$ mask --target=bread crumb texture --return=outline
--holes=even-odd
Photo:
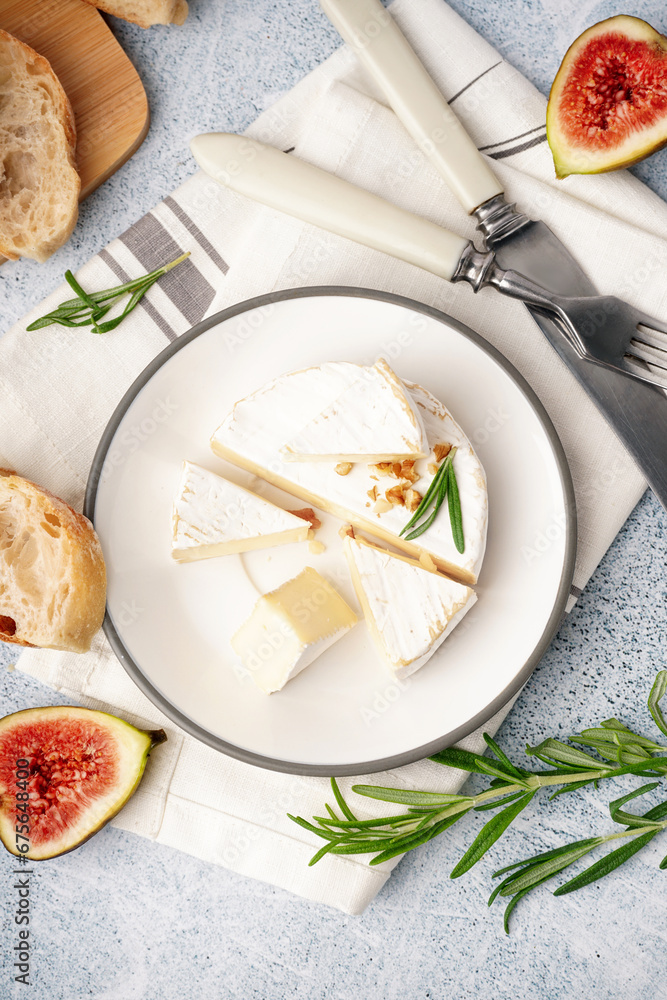
[[[100,543],[91,523],[61,500],[27,480],[8,470],[0,469],[0,640],[26,646],[35,646],[86,653],[104,617],[106,594],[106,571]]]
[[[157,24],[183,24],[188,15],[188,5],[187,0],[86,0],[92,5],[106,12],[137,24],[144,28]]]
[[[14,260],[24,256],[43,262],[69,238],[77,219],[80,182],[75,163],[76,131],[74,117],[68,98],[46,59],[8,33],[0,29],[0,254]]]

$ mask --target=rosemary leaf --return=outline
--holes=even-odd
[[[334,777],[331,777],[331,786],[337,803],[341,811],[348,821],[352,821],[356,819],[353,813],[347,804]]]
[[[448,503],[451,528],[455,546],[458,552],[462,554],[465,549],[465,542],[462,523],[462,516],[459,491],[453,464],[453,462],[449,464],[448,475]]]
[[[517,778],[521,779],[525,776],[526,772],[515,766],[504,752],[488,733],[484,732],[483,737],[487,745],[492,752],[505,767],[507,771]]]
[[[338,845],[339,841],[333,840],[327,843],[320,848],[313,857],[309,860],[308,865],[310,867],[314,865],[325,855],[331,851],[334,847]]]
[[[413,805],[419,805],[442,808],[451,804],[466,801],[472,801],[469,796],[464,796],[453,794],[416,791],[406,789],[388,788],[379,786],[355,785],[352,790],[358,794],[384,801]]]
[[[488,773],[483,766],[488,763],[488,759],[481,755],[455,747],[450,747],[438,752],[430,757],[429,759],[444,766],[458,769],[474,773],[480,773],[484,774]]]
[[[662,670],[657,675],[649,696],[648,706],[656,725],[663,734],[667,735],[667,722],[660,708],[659,704],[661,700],[667,692],[667,670]]]
[[[609,805],[609,809],[611,817],[614,822],[620,823],[629,826],[646,826],[645,818],[624,811],[621,807],[631,800],[646,793],[655,789],[659,784],[659,782],[654,782],[645,784],[621,797],[612,801]]]
[[[442,477],[438,487],[437,495],[432,513],[426,520],[419,524],[406,536],[406,540],[412,540],[418,537],[428,530],[435,519],[445,499],[447,492],[449,480],[446,472]]]
[[[476,864],[490,848],[502,835],[507,828],[532,799],[535,794],[535,790],[526,794],[489,820],[482,829],[469,848],[450,874],[451,879],[458,878]]]
[[[83,302],[92,309],[96,309],[97,305],[78,283],[70,269],[65,272],[65,280],[76,293]]]
[[[585,768],[590,771],[592,765],[597,768],[611,768],[609,764],[604,764],[588,754],[573,747],[567,745],[558,740],[550,738],[545,740],[537,746],[533,747],[529,745],[525,748],[528,756],[536,756],[540,759],[549,762],[553,761],[562,764]]]
[[[536,886],[531,886],[515,894],[508,904],[504,912],[503,925],[505,933],[509,936],[509,917],[521,898],[522,898]],[[552,876],[546,875],[542,881],[546,881]]]

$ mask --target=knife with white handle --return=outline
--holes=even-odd
[[[500,183],[495,191],[485,187],[479,167],[480,161],[494,177],[486,160],[461,139],[462,126],[438,130],[453,114],[432,79],[391,16],[378,0],[320,0],[322,8],[384,93],[392,109],[430,161],[438,169],[466,211],[475,215],[485,246],[494,249],[499,267],[511,268],[548,289],[569,296],[595,296],[597,290],[579,264],[544,222],[530,220],[505,201]],[[639,384],[619,374],[583,359],[552,317],[530,305],[529,310],[548,341],[602,413],[632,455],[662,505],[667,509],[667,394],[661,389]],[[486,202],[482,200],[486,191],[491,191]]]
[[[476,291],[489,285],[506,295],[562,314],[542,288],[520,274],[499,268],[493,251],[478,252],[472,242],[315,166],[254,139],[229,133],[205,133],[192,138],[190,145],[193,156],[201,168],[216,181],[240,194],[306,222],[418,266],[452,282],[465,281]],[[571,333],[576,343],[577,332],[572,326]]]

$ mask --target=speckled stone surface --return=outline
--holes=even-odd
[[[667,998],[666,950],[667,874],[657,870],[667,845],[664,835],[615,875],[583,892],[556,900],[544,886],[517,907],[510,939],[502,931],[500,908],[486,909],[492,870],[523,856],[610,827],[604,792],[583,792],[549,803],[545,796],[532,806],[487,859],[456,883],[448,874],[473,837],[474,821],[464,821],[445,836],[405,858],[364,916],[349,917],[110,828],[71,855],[39,865],[33,878],[32,987],[12,983],[13,912],[12,861],[0,863],[0,996],[54,1000],[93,997],[97,1000],[252,1000],[358,1000],[463,1000],[485,996],[497,1000],[638,1000]],[[0,268],[0,330],[4,330],[58,284],[66,267],[75,269],[193,172],[186,142],[193,133],[218,128],[237,132],[334,49],[339,41],[313,0],[191,0],[191,17],[184,28],[142,30],[115,20],[110,23],[145,82],[152,110],[152,132],[133,160],[84,203],[74,239],[44,266],[25,262]],[[667,634],[667,516],[650,494],[645,496],[610,550],[499,734],[502,743],[518,757],[526,744],[613,716],[652,733],[645,698],[656,670],[664,665]],[[587,25],[619,11],[609,0],[454,0],[453,6],[545,93],[567,46]],[[0,702],[3,713],[63,699],[6,665],[14,663],[15,649],[0,646]],[[637,168],[637,174],[667,199],[667,150]],[[667,32],[663,0],[636,0],[630,11]]]

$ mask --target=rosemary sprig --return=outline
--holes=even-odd
[[[434,521],[446,497],[447,497],[452,531],[457,550],[462,554],[465,546],[462,523],[462,517],[459,492],[453,462],[457,449],[453,446],[437,471],[428,489],[413,516],[403,528],[399,536],[405,536],[407,540],[413,540],[425,532]],[[432,506],[433,510],[426,520],[422,520]]]
[[[415,848],[439,835],[468,813],[498,810],[485,824],[449,876],[456,879],[478,863],[543,787],[556,788],[552,797],[629,773],[653,779],[608,804],[612,821],[625,829],[577,841],[528,858],[496,871],[493,877],[508,875],[492,892],[489,905],[498,897],[509,898],[504,920],[506,932],[510,915],[520,898],[601,846],[620,840],[626,841],[555,891],[558,896],[583,888],[619,867],[667,827],[667,800],[638,816],[622,808],[631,800],[656,789],[667,776],[667,746],[632,731],[616,718],[603,721],[600,726],[569,737],[569,743],[549,738],[535,747],[527,746],[526,753],[546,765],[545,769],[529,770],[514,764],[490,736],[483,734],[493,758],[454,747],[443,750],[430,758],[441,765],[491,777],[489,788],[477,794],[466,795],[408,790],[356,784],[352,789],[358,795],[403,806],[405,811],[389,817],[359,819],[345,800],[334,778],[330,782],[341,816],[327,803],[327,816],[314,816],[312,822],[290,815],[291,820],[327,842],[310,860],[312,866],[326,854],[374,854],[369,864],[374,866]],[[667,737],[667,723],[659,704],[667,692],[667,670],[658,673],[649,696],[648,707],[658,728]],[[579,747],[592,747],[597,757]],[[667,869],[667,856],[659,867]]]
[[[27,327],[27,331],[38,330],[53,324],[69,327],[77,327],[92,326],[92,333],[101,334],[116,328],[129,313],[136,307],[150,287],[161,277],[188,257],[190,253],[186,252],[175,260],[151,272],[125,283],[106,290],[89,293],[82,288],[70,270],[65,272],[65,279],[76,294],[76,298],[63,302],[56,309],[35,321]],[[104,322],[99,322],[126,294],[130,297],[122,313],[111,319]]]

